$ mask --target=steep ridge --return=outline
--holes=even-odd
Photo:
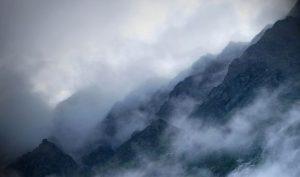
[[[211,90],[213,88],[222,82],[226,74],[228,66],[232,60],[240,56],[244,51],[248,45],[247,43],[240,43],[230,42],[223,50],[219,55],[215,56],[208,55],[200,58],[192,67],[190,75],[176,85],[172,91],[170,92],[167,100],[162,106],[156,115],[161,118],[167,119],[173,115],[171,114],[177,115],[180,113],[188,113],[192,108],[191,106],[194,102],[199,103],[204,99]]]
[[[171,115],[171,113],[179,112],[187,112],[191,110],[190,104],[187,103],[192,100],[199,103],[208,94],[210,90],[222,81],[226,73],[228,66],[232,60],[240,56],[249,44],[245,43],[230,42],[219,55],[215,56],[209,55],[202,57],[196,62],[193,65],[189,75],[182,81],[175,85],[171,91],[166,90],[161,90],[148,97],[140,102],[133,104],[128,104],[126,100],[114,106],[105,119],[100,124],[98,128],[99,132],[97,133],[102,137],[97,148],[91,151],[83,157],[83,163],[91,167],[95,165],[100,165],[104,162],[102,157],[106,157],[107,155],[104,149],[113,151],[114,147],[119,147],[115,145],[120,143],[120,134],[123,135],[122,139],[128,140],[131,134],[136,130],[142,130],[140,123],[150,124],[152,120],[158,118],[167,120]],[[121,131],[129,127],[132,129],[125,131]],[[136,126],[131,126],[132,122]],[[112,156],[114,153],[108,153]]]
[[[87,166],[91,167],[102,164],[111,158],[114,154],[115,149],[128,140],[134,132],[143,130],[155,119],[154,114],[162,104],[163,100],[165,100],[167,95],[165,90],[162,89],[156,92],[151,95],[147,95],[142,99],[134,103],[126,99],[120,102],[113,106],[113,107],[104,120],[98,124],[96,131],[97,138],[96,143],[92,143],[88,145],[91,150],[83,156],[82,161]]]
[[[13,163],[8,166],[6,170],[7,176],[15,173],[20,175],[24,177],[44,177],[50,175],[54,175],[71,176],[75,173],[78,168],[78,166],[74,160],[68,155],[63,152],[54,144],[46,139],[44,139],[40,145],[35,149],[31,152],[29,152],[19,158]]]
[[[209,92],[202,103],[200,103],[190,117],[195,117],[208,122],[226,122],[231,112],[246,105],[255,97],[255,93],[260,91],[263,88],[274,90],[283,85],[289,85],[284,89],[284,99],[295,100],[299,99],[299,85],[296,81],[300,79],[300,23],[298,18],[292,17],[289,17],[274,24],[274,26],[267,30],[238,58],[233,60],[223,81]],[[260,158],[261,148],[258,146],[242,156],[238,154],[234,156],[224,153],[208,155],[208,157],[194,162],[194,164],[187,164],[187,169],[194,167],[192,166],[209,168],[216,176],[225,176],[231,171],[240,165],[238,161],[242,158],[246,163]],[[125,162],[130,162],[131,158],[124,158],[116,155],[112,158],[116,165],[112,165],[116,168],[120,168],[124,167],[124,163],[117,163],[120,161]],[[131,154],[124,157],[132,157],[132,149],[128,149],[123,147],[132,147],[125,143],[119,147],[125,150],[120,154]],[[127,142],[134,144],[139,141],[133,136]],[[177,96],[175,90],[179,89],[182,82],[175,87],[172,93]],[[160,134],[153,133],[147,137],[156,137]],[[188,79],[183,82],[191,83]],[[139,133],[142,134],[147,128]],[[184,92],[187,89],[180,89]],[[147,150],[147,146],[143,146]],[[285,97],[287,94],[290,97]],[[155,147],[155,150],[160,150]]]
[[[170,125],[162,119],[158,119],[150,123],[144,130],[136,132],[132,135],[130,139],[125,142],[116,149],[114,155],[104,164],[96,166],[98,171],[102,173],[107,174],[112,169],[118,169],[134,167],[140,164],[143,159],[148,158],[152,160],[158,159],[164,154],[168,152],[169,144],[172,138],[176,133],[176,128]]]
[[[297,1],[297,2],[289,14],[290,16],[294,17],[298,17],[299,19],[300,15],[300,1]]]
[[[191,117],[197,117],[210,122],[224,122],[229,115],[233,110],[244,106],[249,103],[259,89],[264,88],[273,90],[284,84],[289,84],[289,88],[285,92],[289,95],[298,96],[294,93],[299,93],[299,87],[298,83],[300,76],[300,22],[299,18],[293,17],[288,17],[285,19],[277,22],[271,29],[267,30],[258,42],[248,48],[242,56],[231,63],[227,74],[223,82],[217,87],[213,89],[203,103],[199,105],[191,115]]]
[[[113,148],[109,146],[108,146],[103,145],[98,147],[89,153],[83,156],[82,159],[83,164],[87,165],[89,167],[93,167],[95,165],[100,165],[105,164],[108,160],[114,156],[114,152],[115,153]]]
[[[134,133],[128,141],[116,148],[116,149],[106,161],[99,163],[99,162],[89,166],[94,166],[102,171],[107,171],[107,169],[111,169],[132,167],[139,164],[139,160],[137,159],[140,155],[144,157],[144,154],[148,154],[147,157],[152,157],[162,156],[166,150],[170,145],[169,143],[172,141],[172,137],[165,137],[165,143],[157,140],[162,139],[166,132],[164,132],[167,128],[169,131],[171,126],[174,132],[170,134],[175,135],[176,128],[168,124],[168,120],[165,121],[160,118],[166,119],[166,117],[158,114],[155,115],[159,118],[151,123],[144,130]],[[227,71],[227,68],[231,61],[242,54],[248,44],[244,43],[230,43],[221,53],[212,60],[208,56],[208,61],[204,61],[201,59],[193,65],[191,72],[191,76],[189,76],[181,82],[179,82],[169,94],[169,99],[164,103],[170,103],[172,99],[177,99],[185,97],[185,99],[193,99],[197,98],[197,101],[201,101],[212,88],[223,80]],[[104,157],[105,155],[102,150],[106,147],[105,146],[101,147],[91,152],[90,157],[92,153]],[[221,155],[216,158],[209,157],[211,163],[216,162],[225,158]],[[216,173],[222,173],[224,170],[221,168],[216,169]],[[201,76],[204,79],[194,79]],[[173,107],[173,111],[179,107]],[[190,78],[192,78],[192,83],[190,82]],[[182,87],[181,85],[186,85],[186,87]],[[203,95],[198,97],[195,95],[202,95]],[[204,62],[208,63],[203,64]]]
[[[97,134],[102,137],[98,143],[97,148],[92,148],[93,150],[83,156],[83,163],[91,167],[103,164],[103,157],[107,156],[103,151],[103,149],[110,149],[113,151],[113,147],[121,143],[113,143],[116,142],[120,142],[117,137],[118,134],[122,134],[122,129],[129,127],[133,128],[126,132],[127,138],[122,138],[126,140],[137,128],[138,127],[131,127],[131,122],[139,125],[139,122],[148,123],[148,124],[154,119],[158,118],[167,120],[174,114],[179,113],[187,114],[194,108],[190,105],[195,102],[200,103],[215,86],[222,82],[226,74],[228,67],[232,60],[240,56],[246,49],[249,45],[248,43],[234,42],[230,42],[222,51],[221,53],[215,56],[211,55],[206,55],[195,62],[190,70],[188,76],[174,86],[172,90],[168,91],[167,89],[158,91],[146,99],[133,105],[132,104],[128,104],[126,100],[115,105],[104,120],[99,125],[98,130],[101,130]],[[251,43],[257,42],[266,30],[264,30],[256,36]],[[120,125],[129,125],[124,127]],[[113,152],[108,154],[113,155]]]
[[[299,81],[300,77],[300,21],[298,17],[294,15],[298,8],[294,8],[292,15],[278,22],[271,28],[265,31],[259,40],[251,46],[239,57],[231,62],[225,64],[221,62],[216,64],[213,62],[202,72],[197,73],[198,69],[190,76],[178,84],[175,88],[169,95],[169,99],[185,97],[197,98],[198,104],[191,116],[204,121],[218,123],[226,122],[231,113],[235,110],[248,104],[259,90],[263,88],[274,90],[283,85],[287,85],[282,96],[283,99],[291,101],[300,99]],[[86,158],[85,163],[90,166],[94,166],[96,163],[95,169],[105,173],[111,169],[117,168],[117,169],[135,166],[139,161],[139,156],[155,158],[159,158],[167,152],[168,144],[177,130],[166,121],[159,118],[148,122],[151,122],[142,130],[134,133],[122,144],[113,148],[109,146],[100,146]],[[16,170],[24,176],[37,177],[41,177],[54,174],[65,175],[67,176],[73,173],[78,167],[72,158],[61,151],[52,143],[45,139],[40,146],[31,152],[23,156],[7,168],[10,170]],[[238,166],[237,162],[240,158],[229,156],[221,153],[196,162],[195,166],[206,167],[210,169],[218,176],[226,176],[226,174]],[[149,105],[153,104],[159,107],[161,102],[159,95],[158,97],[131,110],[146,110]],[[123,116],[131,118],[134,113],[130,113],[131,109],[125,109],[125,111],[121,111],[113,118],[108,119],[113,121]],[[103,140],[108,140],[114,135],[115,127],[106,126],[105,131],[109,131],[114,130]],[[213,84],[208,88],[202,96],[200,92],[207,83],[211,84],[211,80]],[[199,75],[208,79],[203,83],[203,79],[198,80],[190,79]],[[164,118],[167,114],[159,112],[157,116]],[[251,154],[249,158],[256,158],[259,153]],[[167,109],[162,106],[161,110],[168,110],[178,109],[172,107]],[[216,74],[218,82],[214,82],[214,76]],[[165,130],[174,130],[167,134]],[[128,116],[125,112],[129,110]],[[228,72],[226,66],[229,65]],[[151,111],[151,115],[156,111]],[[168,105],[167,101],[164,105]],[[154,110],[158,110],[156,106]]]
[[[133,131],[140,130],[144,129],[147,124],[152,120],[153,120],[153,116],[160,106],[163,99],[165,99],[166,93],[162,90],[160,90],[151,95],[145,95],[145,98],[140,101],[136,103],[132,103],[129,101],[125,100],[122,102],[120,102],[114,106],[103,121],[99,125],[98,130],[101,131],[97,133],[103,137],[100,140],[101,144],[108,144],[114,146],[118,146],[123,141],[128,139],[133,132]],[[130,129],[123,126],[125,123]]]

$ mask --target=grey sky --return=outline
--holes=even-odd
[[[92,89],[96,96],[91,96],[98,100],[99,105],[104,105],[101,110],[104,114],[115,101],[120,99],[140,85],[153,78],[169,80],[181,71],[187,68],[202,55],[209,53],[217,53],[230,41],[248,41],[264,27],[285,16],[293,5],[293,0],[212,0],[206,1],[200,0],[40,0],[0,0],[0,65],[1,69],[0,86],[1,103],[0,108],[0,119],[1,141],[6,139],[7,149],[24,144],[24,140],[29,139],[35,144],[48,133],[46,127],[50,126],[51,109],[59,103],[78,91]],[[26,146],[19,149],[30,148],[32,147]],[[86,120],[96,121],[92,118]]]
[[[120,0],[116,1],[102,0],[74,1],[66,0],[60,1],[54,0],[48,1],[44,0],[8,1],[4,0],[1,6],[4,10],[2,18],[8,29],[2,34],[6,40],[4,52],[9,61],[16,60],[14,66],[28,75],[28,81],[32,86],[32,91],[41,94],[47,103],[55,104],[69,96],[77,90],[90,85],[98,85],[102,87],[101,91],[117,99],[127,93],[146,80],[152,78],[172,78],[180,71],[186,68],[201,55],[210,52],[219,52],[229,40],[248,41],[267,24],[272,23],[286,14],[292,5],[289,1],[275,0],[267,0],[263,1],[255,0],[246,1],[240,0],[213,0],[209,1],[197,0]]]

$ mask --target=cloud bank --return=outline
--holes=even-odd
[[[98,115],[87,119],[84,130],[92,128],[92,123],[101,118],[113,103],[120,99],[148,80],[154,78],[170,79],[179,72],[189,67],[196,59],[205,54],[218,52],[230,41],[248,41],[266,25],[274,22],[283,17],[293,5],[293,1],[269,0],[262,1],[254,0],[249,1],[235,0],[213,1],[191,0],[165,0],[161,1],[133,0],[121,0],[117,1],[103,0],[74,1],[68,0],[59,1],[19,0],[1,0],[0,5],[0,65],[1,69],[0,86],[1,103],[0,107],[1,135],[0,141],[6,145],[0,154],[6,154],[10,146],[15,151],[24,151],[25,147],[33,147],[41,138],[50,134],[53,117],[53,110],[60,102],[81,91],[93,88],[98,96],[91,96],[88,101],[95,99],[95,104],[102,105],[99,114],[97,109],[90,109],[82,108],[82,110],[89,110],[91,115]],[[85,122],[79,116],[77,120],[70,118],[70,122]],[[69,112],[66,117],[72,117],[78,110]],[[80,105],[88,105],[84,100]]]
[[[232,158],[234,162],[234,169],[219,176],[236,177],[244,176],[251,177],[269,177],[277,175],[287,177],[294,177],[299,176],[300,172],[297,166],[299,159],[299,110],[299,103],[296,103],[287,110],[280,100],[281,90],[272,91],[268,90],[262,90],[250,104],[242,109],[236,110],[227,123],[222,125],[203,126],[201,120],[196,120],[188,119],[184,112],[181,116],[173,117],[172,125],[177,126],[177,132],[166,155],[161,156],[157,159],[137,151],[139,158],[133,162],[139,163],[133,167],[110,170],[108,174],[100,174],[95,176],[133,177],[138,176],[144,177],[153,176],[159,176],[163,177],[172,176],[176,177],[189,176],[215,176],[216,169],[221,168],[228,168],[226,165],[226,158]],[[207,158],[218,160],[211,164]],[[225,159],[217,159],[220,155],[224,155]],[[196,165],[200,161],[206,162],[201,165]],[[170,130],[166,130],[167,135]]]

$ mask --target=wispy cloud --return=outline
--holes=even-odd
[[[274,22],[285,15],[292,6],[292,1],[269,0],[261,1],[254,0],[245,2],[240,0],[211,1],[193,0],[159,1],[133,0],[115,1],[101,0],[76,1],[65,0],[61,1],[15,0],[2,0],[0,4],[0,53],[1,81],[0,92],[2,102],[0,106],[1,136],[0,141],[5,143],[9,147],[13,146],[24,151],[23,145],[28,144],[32,146],[43,136],[49,135],[49,131],[52,119],[51,110],[60,102],[81,90],[95,88],[99,94],[88,99],[96,99],[95,103],[103,106],[102,113],[107,112],[109,108],[115,101],[119,100],[137,87],[151,78],[172,78],[179,72],[190,66],[199,56],[220,51],[230,40],[247,41],[266,25]],[[91,116],[87,125],[82,121],[86,130],[90,128],[91,122],[95,122],[98,116]],[[98,114],[97,110],[91,109],[92,115]],[[69,114],[75,114],[77,110]]]

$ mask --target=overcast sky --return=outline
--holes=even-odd
[[[51,109],[60,102],[82,89],[90,90],[91,88],[103,106],[103,111],[109,109],[110,105],[149,80],[169,80],[181,71],[187,68],[202,55],[209,53],[217,53],[230,41],[248,41],[264,27],[284,17],[293,5],[294,0],[169,0],[8,0],[0,0],[0,66],[1,70],[0,85],[0,105],[1,141],[13,147],[18,146],[33,136],[37,140],[45,136],[48,132],[41,133],[38,129],[47,130]],[[20,141],[13,141],[16,137]]]
[[[1,47],[3,47],[1,65],[10,65],[19,72],[26,75],[26,80],[31,86],[30,90],[41,95],[46,103],[54,105],[69,96],[77,90],[92,85],[100,86],[101,91],[115,99],[119,98],[150,78],[172,78],[180,71],[186,68],[200,56],[208,52],[213,53],[220,51],[228,41],[248,41],[265,26],[284,16],[293,5],[287,0],[212,0],[208,1],[200,0],[80,0],[1,0],[1,39]]]

